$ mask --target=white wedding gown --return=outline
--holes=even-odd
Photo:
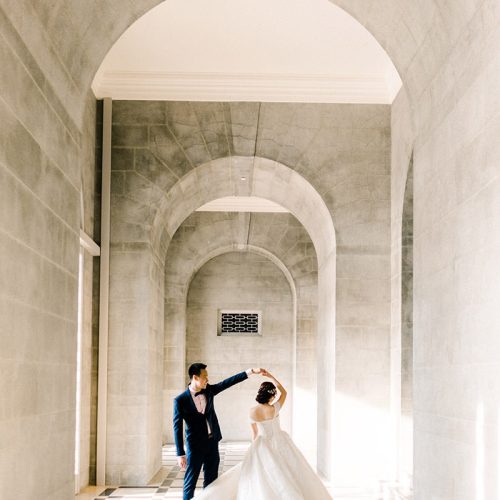
[[[242,462],[225,473],[196,496],[194,500],[324,500],[332,498],[321,481],[287,433],[280,428],[279,417],[279,405],[275,404],[275,418],[260,422],[255,422],[258,429],[258,435],[249,448]]]

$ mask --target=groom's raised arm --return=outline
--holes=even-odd
[[[174,399],[173,416],[173,421],[174,435],[177,457],[185,455],[184,445],[183,426],[183,420],[180,408],[180,404],[177,398]]]
[[[230,387],[247,379],[252,374],[260,373],[260,369],[251,368],[243,372],[239,373],[220,382],[216,384],[210,386],[210,389],[214,396]]]

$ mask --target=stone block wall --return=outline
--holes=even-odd
[[[161,405],[163,330],[163,317],[158,314],[160,309],[158,283],[163,274],[157,271],[157,262],[153,259],[149,248],[136,247],[132,250],[114,246],[111,251],[110,280],[110,294],[114,299],[110,305],[109,328],[108,405],[106,482],[110,484],[127,484],[144,482],[152,470],[157,471],[161,465]]]
[[[408,170],[406,183],[402,218],[401,265],[401,401],[401,412],[399,458],[400,481],[407,490],[411,490],[413,474],[413,165],[411,160]]]
[[[492,354],[498,350],[499,319],[496,298],[498,294],[500,199],[499,141],[493,139],[500,131],[498,77],[500,65],[498,22],[500,18],[499,2],[471,2],[448,6],[442,13],[434,6],[434,22],[443,25],[445,35],[440,44],[430,38],[420,49],[416,60],[430,60],[426,74],[419,77],[420,92],[416,95],[403,90],[393,105],[392,116],[393,151],[392,160],[392,203],[393,245],[401,230],[407,173],[413,149],[414,223],[414,318],[413,329],[414,499],[440,498],[450,500],[476,498],[494,498],[498,493],[497,469],[498,459],[498,396],[499,392],[498,361]],[[393,328],[401,322],[401,245],[393,246]]]
[[[87,89],[75,86],[49,43],[40,19],[28,2],[1,2],[0,7],[0,59],[2,66],[0,81],[0,253],[1,280],[0,315],[1,348],[0,353],[0,434],[2,438],[0,453],[0,497],[5,498],[48,498],[66,500],[74,495],[77,308],[78,282],[79,232],[81,226],[92,236],[93,217],[95,122],[95,100]],[[84,371],[86,375],[83,393],[80,477],[83,486],[88,482],[90,407],[87,397],[90,388],[89,363],[91,328],[90,301],[92,258],[85,259]],[[82,196],[85,210],[83,221],[80,212]]]

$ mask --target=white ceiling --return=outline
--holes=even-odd
[[[366,102],[391,103],[401,84],[398,74],[388,56],[369,32],[348,14],[327,0],[167,0],[150,11],[130,27],[110,50],[96,76],[93,87],[97,97],[112,97],[116,99],[229,100],[295,102]]]
[[[242,196],[229,196],[214,200],[198,208],[197,211],[236,212],[259,212],[288,213],[289,211],[280,205],[269,200],[253,196],[246,197]]]

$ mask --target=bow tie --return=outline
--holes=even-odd
[[[204,393],[204,390],[197,392],[193,395],[196,397]]]

